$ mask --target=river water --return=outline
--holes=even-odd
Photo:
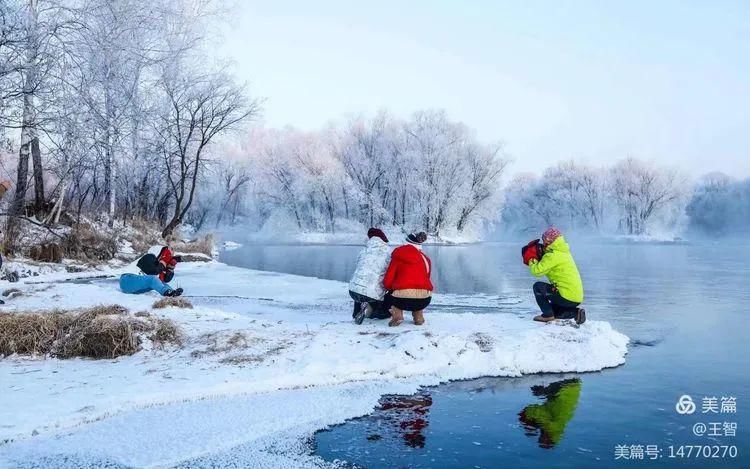
[[[750,340],[744,320],[750,313],[750,266],[745,253],[722,244],[613,244],[570,241],[585,284],[588,319],[605,320],[632,339],[626,365],[596,373],[477,379],[427,388],[412,396],[384,396],[374,413],[316,434],[316,453],[328,460],[344,460],[356,467],[600,467],[642,465],[669,467],[750,467],[750,386],[748,361]],[[425,252],[433,259],[436,293],[515,295],[528,304],[529,318],[536,312],[530,288],[533,280],[520,260],[520,246],[514,243],[487,243],[457,246],[425,246]],[[222,261],[237,266],[347,281],[352,272],[360,246],[248,245],[222,253]],[[686,393],[697,406],[693,414],[678,414],[676,402]],[[697,445],[715,446],[702,454],[695,456]]]

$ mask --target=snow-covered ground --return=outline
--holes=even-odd
[[[345,283],[237,268],[212,262],[180,264],[174,284],[183,288],[195,308],[152,310],[178,322],[188,337],[183,349],[145,349],[134,355],[113,360],[0,358],[0,467],[19,464],[43,467],[118,464],[137,467],[178,465],[188,467],[236,463],[240,466],[293,467],[326,465],[310,453],[308,438],[317,430],[369,412],[384,393],[413,393],[419,386],[482,376],[517,376],[528,373],[594,371],[624,363],[628,339],[605,322],[590,321],[578,328],[567,325],[545,325],[530,321],[530,305],[517,298],[484,296],[438,295],[427,313],[427,323],[420,327],[407,323],[398,328],[388,328],[385,321],[369,321],[360,327],[353,324]],[[151,310],[156,294],[126,295],[118,291],[116,279],[97,279],[89,283],[16,283],[26,294],[10,300],[5,310],[64,308],[117,303],[136,311]],[[53,278],[43,276],[32,279],[38,282]]]

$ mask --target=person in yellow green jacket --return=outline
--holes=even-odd
[[[585,323],[586,317],[585,309],[577,307],[583,302],[584,296],[582,281],[577,266],[570,252],[570,248],[562,234],[556,227],[550,227],[543,234],[542,239],[541,258],[524,256],[524,261],[528,263],[530,273],[536,277],[546,276],[551,283],[537,282],[533,285],[533,292],[542,314],[534,317],[534,321],[547,322],[557,319],[575,319],[577,324]]]

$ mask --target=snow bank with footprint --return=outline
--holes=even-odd
[[[95,466],[104,461],[132,466],[208,464],[218,457],[238,458],[260,464],[263,457],[278,464],[280,451],[296,465],[323,465],[300,442],[319,429],[371,411],[383,393],[413,393],[420,386],[483,376],[519,376],[526,373],[595,371],[625,363],[628,339],[605,322],[591,320],[578,328],[567,325],[545,325],[530,321],[531,304],[519,298],[482,296],[436,295],[434,306],[428,309],[426,326],[405,325],[390,329],[384,321],[367,321],[361,326],[354,326],[345,283],[236,268],[213,262],[180,265],[174,285],[184,288],[194,308],[153,310],[178,322],[188,337],[183,349],[144,350],[132,356],[111,360],[0,358],[0,423],[0,462],[32,459],[46,467],[62,453]],[[20,310],[56,307],[66,308],[117,303],[134,311],[150,310],[156,295],[124,295],[118,291],[116,279],[97,279],[89,283],[21,284],[24,293],[8,306]],[[101,439],[126,427],[140,430],[122,433],[116,445],[106,445]]]

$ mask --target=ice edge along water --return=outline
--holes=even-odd
[[[154,310],[178,322],[189,338],[183,349],[146,349],[132,356],[109,361],[8,358],[0,361],[0,443],[0,465],[32,460],[43,466],[65,465],[63,454],[95,465],[105,461],[138,467],[209,464],[228,459],[275,466],[324,466],[303,443],[317,430],[370,412],[384,393],[412,393],[422,386],[485,376],[518,376],[531,373],[595,371],[625,363],[628,339],[605,322],[591,320],[579,328],[530,322],[531,303],[489,296],[437,295],[426,325],[388,328],[384,321],[371,321],[360,327],[353,325],[345,283],[243,269],[214,262],[181,265],[175,284],[193,296],[194,309]],[[115,278],[86,284],[62,283],[20,285],[28,295],[13,300],[9,307],[17,310],[119,303],[135,311],[150,310],[156,295],[124,295],[118,291]],[[494,305],[498,305],[496,314],[471,313]]]

